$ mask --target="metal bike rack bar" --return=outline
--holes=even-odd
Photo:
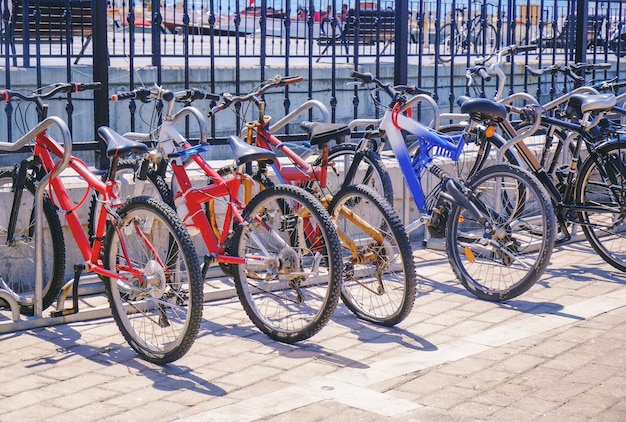
[[[72,150],[72,142],[70,132],[68,127],[64,121],[56,116],[52,116],[45,119],[36,126],[17,141],[13,143],[9,142],[0,142],[0,150],[9,151],[17,151],[55,124],[60,129],[63,140],[64,154],[60,161],[53,171],[42,178],[35,191],[35,288],[33,301],[34,303],[34,316],[39,319],[42,315],[43,266],[43,244],[41,239],[43,232],[42,222],[43,220],[43,197],[50,178],[59,176],[62,171],[66,168],[70,161]],[[0,290],[1,297],[6,300],[11,308],[13,321],[19,324],[19,305],[14,297],[7,290]],[[15,313],[17,308],[18,313],[17,318]]]
[[[310,109],[317,108],[321,112],[322,116],[322,122],[326,123],[330,123],[331,119],[330,113],[326,107],[321,101],[315,100],[308,100],[297,108],[295,109],[277,122],[272,125],[272,131],[277,132],[284,127],[295,120],[299,116]]]

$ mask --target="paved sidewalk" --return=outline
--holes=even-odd
[[[287,345],[271,341],[251,324],[235,298],[206,304],[200,336],[186,357],[164,368],[144,362],[126,345],[111,319],[75,323],[0,335],[0,421],[28,420],[65,421],[135,420],[236,421],[266,420],[271,421],[382,421],[577,420],[626,421],[626,276],[604,263],[584,242],[561,247],[555,252],[547,273],[531,290],[515,300],[500,304],[479,301],[468,294],[455,280],[443,253],[419,250],[415,253],[421,284],[413,313],[396,328],[384,328],[358,321],[341,304],[331,322],[321,332],[303,344]]]

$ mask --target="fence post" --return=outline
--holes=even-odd
[[[152,65],[158,67],[160,73],[161,57],[161,28],[162,20],[161,9],[161,5],[159,0],[152,0],[152,25],[151,29],[152,39]]]
[[[586,62],[587,37],[588,21],[588,5],[587,1],[577,1],[576,37],[575,46],[575,62],[580,63]]]
[[[408,62],[408,9],[409,11],[408,0],[396,0],[395,5],[395,17],[396,21],[395,36],[395,63],[394,82],[396,85],[403,84],[407,84]]]
[[[93,80],[102,84],[101,89],[94,91],[94,132],[95,140],[98,141],[97,130],[100,126],[109,126],[109,101],[108,97],[109,85],[108,71],[109,63],[107,36],[107,17],[106,2],[99,0],[92,0],[93,28],[92,40],[93,46]],[[99,144],[99,148],[96,152],[95,163],[100,168],[107,168],[108,162],[105,151],[106,145],[100,139]]]

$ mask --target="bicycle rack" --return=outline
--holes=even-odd
[[[60,174],[69,164],[72,152],[72,143],[69,129],[64,121],[58,117],[52,116],[44,120],[14,143],[6,142],[0,142],[0,150],[17,151],[55,124],[60,130],[63,140],[64,154],[54,171],[44,177],[37,186],[35,193],[35,284],[33,301],[34,309],[34,316],[22,319],[19,312],[20,306],[16,297],[5,289],[0,288],[0,298],[4,299],[9,305],[11,310],[11,321],[0,322],[0,333],[58,324],[75,320],[107,316],[102,313],[103,309],[99,309],[94,314],[77,316],[73,318],[61,317],[43,317],[42,291],[43,287],[43,246],[42,239],[43,229],[42,225],[43,217],[43,199],[46,188],[51,178],[60,176]],[[66,284],[73,284],[73,279]],[[107,307],[108,315],[111,313]],[[77,291],[74,287],[72,290]]]

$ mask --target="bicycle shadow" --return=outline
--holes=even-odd
[[[117,343],[110,343],[106,346],[98,347],[86,344],[81,333],[67,324],[47,327],[42,329],[16,333],[16,335],[33,336],[47,341],[57,346],[54,355],[37,358],[36,362],[25,366],[27,368],[36,368],[61,364],[77,356],[89,360],[105,367],[111,367],[115,365],[123,365],[127,367],[129,376],[141,376],[151,379],[153,388],[165,391],[179,391],[183,389],[210,396],[226,396],[226,391],[220,387],[193,373],[193,369],[187,366],[170,363],[162,366],[142,360],[125,342]]]
[[[220,337],[229,337],[257,343],[257,351],[261,347],[266,347],[280,356],[292,359],[314,359],[335,365],[339,367],[348,367],[362,369],[366,369],[370,366],[365,365],[358,361],[342,356],[336,352],[325,349],[316,339],[316,336],[301,342],[288,344],[274,340],[258,330],[252,323],[223,325],[213,322],[204,320],[200,330],[199,337],[213,336]]]
[[[347,367],[361,369],[366,369],[370,366],[344,355],[340,351],[330,350],[321,345],[325,342],[324,331],[333,327],[323,327],[321,332],[309,339],[301,342],[290,344],[275,341],[260,331],[250,322],[226,324],[221,324],[204,319],[201,326],[199,337],[213,336],[243,339],[257,343],[261,347],[267,347],[281,356],[292,359],[314,359],[340,367]],[[425,351],[434,351],[438,348],[433,344],[409,331],[396,327],[386,327],[373,324],[360,320],[341,303],[339,303],[329,324],[335,324],[349,329],[351,335],[356,335],[358,341],[374,344],[392,343],[416,350]]]
[[[584,283],[597,281],[604,282],[612,282],[618,284],[626,284],[626,274],[613,267],[596,254],[590,246],[580,242],[567,244],[567,247],[560,247],[555,250],[558,253],[586,254],[588,258],[578,260],[572,259],[566,267],[549,264],[545,272],[536,284],[549,288],[549,284],[552,279],[561,278],[565,278],[571,281]]]
[[[393,343],[413,350],[429,352],[438,350],[436,345],[410,331],[397,326],[388,327],[374,324],[357,318],[345,305],[339,304],[335,312],[333,319],[334,322],[350,329],[350,333],[356,335],[358,340],[372,344]]]

